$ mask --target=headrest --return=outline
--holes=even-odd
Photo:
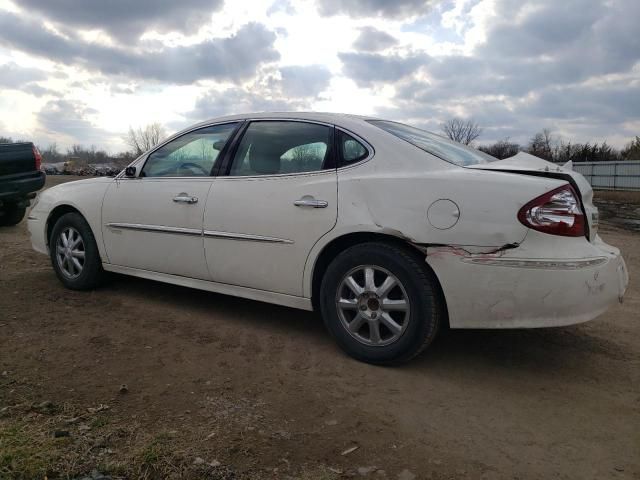
[[[268,142],[255,142],[251,147],[250,154],[250,167],[253,172],[260,174],[275,174],[280,173],[281,163],[279,151],[275,151],[269,148]]]

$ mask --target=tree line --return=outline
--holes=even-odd
[[[100,149],[93,145],[87,147],[79,144],[75,144],[61,151],[56,142],[50,144],[46,147],[36,146],[42,155],[44,163],[51,164],[66,162],[72,159],[88,164],[108,165],[113,165],[117,167],[123,167],[127,165],[137,157],[132,151],[124,151],[113,154],[108,153],[106,150]],[[18,143],[28,140],[13,139],[9,137],[0,136],[0,143]]]
[[[511,157],[522,151],[550,161],[559,163],[574,162],[591,162],[633,160],[640,160],[640,136],[636,136],[621,149],[617,149],[606,142],[583,143],[567,141],[558,136],[552,134],[551,129],[545,129],[533,135],[527,144],[523,145],[513,142],[508,138],[489,144],[476,146],[479,150],[499,159],[503,159]],[[442,132],[450,139],[466,145],[472,145],[481,135],[483,130],[475,121],[455,118],[447,121],[441,125]]]
[[[103,149],[99,149],[93,145],[87,147],[79,144],[75,144],[61,151],[55,142],[50,144],[46,147],[36,146],[42,155],[44,163],[63,163],[72,159],[88,164],[108,164],[122,168],[130,163],[141,154],[160,142],[166,135],[166,131],[162,125],[156,122],[136,129],[130,127],[128,132],[121,138],[130,149],[112,155]],[[15,140],[10,137],[0,136],[0,143],[18,143],[27,140]]]

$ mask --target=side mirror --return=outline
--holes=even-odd
[[[136,167],[132,166],[128,166],[125,170],[125,176],[128,177],[135,177],[137,172],[137,171]]]

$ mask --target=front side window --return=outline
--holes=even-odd
[[[220,152],[238,124],[233,123],[207,127],[190,132],[175,139],[150,154],[141,173],[145,177],[170,177],[207,176],[211,175],[212,168]]]
[[[230,176],[249,176],[300,173],[322,170],[330,151],[331,128],[327,126],[303,122],[283,121],[258,121],[250,123],[238,147],[232,162]]]
[[[465,166],[488,163],[496,159],[484,153],[456,142],[451,141],[443,137],[427,131],[396,122],[380,120],[369,120],[370,123],[388,132],[441,159],[460,166]]]

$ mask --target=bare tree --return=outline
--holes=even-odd
[[[472,120],[465,120],[458,118],[453,118],[441,125],[441,129],[449,139],[461,143],[465,145],[469,145],[482,134],[482,130],[477,123]]]
[[[520,145],[516,143],[510,142],[508,137],[502,140],[490,145],[486,145],[478,147],[478,149],[498,159],[504,159],[509,158],[516,155],[521,149]]]
[[[553,161],[554,151],[557,147],[557,140],[554,138],[550,129],[545,128],[540,132],[536,133],[531,139],[528,146],[528,153],[539,157],[549,161]]]
[[[636,136],[635,139],[626,144],[624,148],[621,153],[622,157],[627,160],[640,160],[640,136]]]
[[[123,139],[127,145],[129,145],[135,154],[139,155],[156,145],[166,136],[166,132],[163,126],[159,122],[155,122],[139,128],[135,129],[129,126],[129,130]]]

